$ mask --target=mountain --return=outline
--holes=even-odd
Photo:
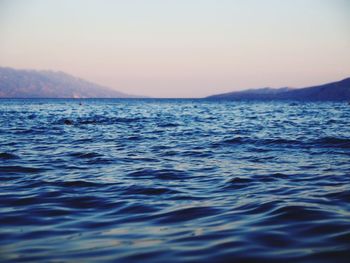
[[[271,97],[291,90],[291,88],[287,88],[289,87],[274,89],[274,88],[265,87],[265,88],[254,89],[250,89],[241,91],[232,92],[209,96],[209,97],[206,98],[215,99],[223,99],[240,100],[253,99],[251,100],[257,99],[255,100],[262,99],[270,99]]]
[[[335,101],[350,100],[350,78],[348,78],[343,80],[322,85],[303,88],[296,89],[288,88],[283,88],[275,89],[269,88],[255,89],[233,92],[209,96],[208,99],[215,99],[238,100],[296,100],[319,101]]]
[[[4,67],[0,67],[0,98],[126,98],[137,97],[126,94],[114,90],[70,75],[63,72],[27,70],[20,70]]]

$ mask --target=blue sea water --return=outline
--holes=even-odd
[[[250,262],[349,262],[350,256],[350,106],[345,103],[267,102],[242,102],[191,100],[102,100],[0,100],[0,261],[6,262]]]

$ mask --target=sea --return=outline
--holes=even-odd
[[[194,99],[0,99],[0,262],[7,262],[217,262],[350,262],[350,106],[346,102],[248,101],[215,101]]]

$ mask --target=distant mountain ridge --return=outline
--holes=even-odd
[[[93,83],[73,76],[63,72],[28,70],[21,70],[4,67],[0,67],[0,98],[129,98],[142,97],[140,96],[135,96],[123,93],[104,86]]]
[[[214,99],[237,100],[296,100],[319,101],[337,101],[350,100],[350,78],[347,78],[340,81],[325,84],[321,85],[303,88],[293,89],[295,88],[282,88],[276,89],[270,88],[254,89],[232,92],[214,95],[207,97],[207,99]]]

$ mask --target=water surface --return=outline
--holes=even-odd
[[[213,262],[347,262],[350,257],[350,107],[344,103],[243,102],[222,102],[194,100],[0,100],[0,261],[23,262]]]

